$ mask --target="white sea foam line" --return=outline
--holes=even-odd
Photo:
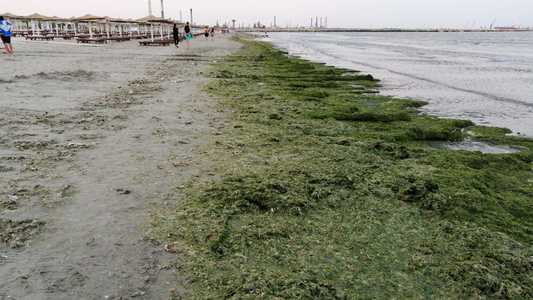
[[[60,45],[78,46],[81,47],[104,47],[104,45],[83,44],[76,43],[60,42],[56,42],[38,41],[31,41],[19,40],[21,41],[17,41],[17,43],[19,42],[31,44],[41,44]]]

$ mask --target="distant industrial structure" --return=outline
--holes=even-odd
[[[267,26],[259,22],[247,26],[243,24],[235,28],[238,32],[253,32],[257,31],[266,32],[528,32],[533,31],[533,27],[526,27],[508,26],[488,28],[469,28],[465,29],[457,28],[430,28],[426,29],[392,28],[343,28],[327,27],[327,20],[322,20],[314,18],[311,26],[289,26],[281,27],[276,24],[272,26]]]
[[[307,27],[298,25],[294,26],[289,25],[283,26],[279,26],[277,16],[273,16],[273,22],[268,26],[260,21],[255,22],[250,25],[240,24],[239,26],[234,28],[242,31],[251,30],[255,30],[259,29],[261,30],[276,31],[299,30],[303,30],[303,29],[311,31],[315,30],[319,30],[328,28],[328,17],[322,17],[316,16],[310,18],[311,22],[310,21],[310,26]]]
[[[318,17],[311,17],[311,23],[309,28],[326,28],[328,27],[327,22],[328,18],[326,17],[320,17],[316,16]]]
[[[268,32],[529,32],[533,31],[533,28],[502,27],[496,27],[492,29],[460,29],[448,28],[426,29],[417,29],[395,28],[337,28],[293,27],[279,27],[275,28],[263,26],[246,26],[242,25],[235,29],[240,32],[257,32],[255,31]]]
[[[458,28],[415,28],[411,29],[407,28],[348,28],[330,27],[328,23],[328,16],[313,16],[309,18],[310,22],[306,25],[294,25],[287,24],[284,26],[280,26],[278,16],[274,16],[270,25],[263,24],[262,21],[258,21],[251,24],[240,23],[237,25],[235,20],[233,20],[233,28],[238,31],[243,32],[321,32],[516,32],[533,31],[533,27],[513,26],[494,26],[496,19],[489,25],[491,26],[476,28],[472,27]]]

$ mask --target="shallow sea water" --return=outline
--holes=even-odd
[[[518,32],[514,33],[274,33],[269,40],[278,47],[287,50],[290,54],[340,67],[355,69],[372,74],[382,80],[383,87],[382,94],[426,100],[431,104],[422,109],[426,113],[442,117],[469,119],[479,124],[511,128],[515,133],[533,137],[533,32]]]
[[[438,142],[432,143],[433,147],[441,149],[449,149],[451,150],[462,151],[479,152],[487,154],[507,154],[518,153],[523,149],[520,149],[504,145],[493,145],[478,141],[466,140],[461,142]]]

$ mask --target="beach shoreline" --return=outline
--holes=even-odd
[[[532,298],[531,263],[533,238],[528,229],[533,218],[528,209],[533,188],[531,165],[533,161],[533,143],[530,139],[508,136],[509,130],[474,125],[471,121],[442,119],[421,115],[417,110],[426,104],[421,101],[391,98],[373,93],[379,83],[372,76],[291,57],[265,43],[241,39],[244,49],[211,67],[212,79],[205,89],[219,100],[221,108],[232,110],[228,126],[204,149],[214,165],[214,178],[189,183],[187,197],[178,203],[176,212],[156,217],[154,236],[164,242],[172,242],[184,246],[185,259],[179,268],[191,275],[190,287],[192,299],[223,298],[316,298],[337,299],[400,298]],[[470,139],[496,145],[512,145],[521,151],[495,154],[434,146],[433,142],[454,143]]]
[[[449,33],[364,33],[294,34],[272,33],[268,40],[280,48],[292,55],[338,67],[363,71],[382,79],[380,91],[382,95],[424,100],[430,103],[422,108],[423,112],[429,115],[447,118],[467,119],[481,125],[510,128],[517,135],[533,137],[533,121],[531,92],[533,58],[526,50],[531,43],[533,35],[517,33],[485,33],[481,34]]]

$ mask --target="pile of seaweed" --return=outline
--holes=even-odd
[[[180,202],[176,214],[154,218],[154,234],[166,242],[180,242],[186,249],[186,263],[181,267],[191,275],[191,297],[199,299],[239,299],[270,298],[281,299],[498,298],[533,299],[533,141],[508,135],[508,130],[476,126],[469,121],[442,119],[421,115],[416,111],[424,102],[380,96],[374,92],[379,82],[370,76],[294,58],[263,43],[241,40],[244,46],[240,52],[213,66],[213,80],[205,89],[221,100],[221,107],[232,110],[232,126],[223,132],[210,147],[210,158],[217,163],[217,180],[191,183],[187,200]],[[519,147],[525,151],[509,154],[490,154],[434,148],[429,144],[436,141],[461,141],[466,137],[493,143]]]

